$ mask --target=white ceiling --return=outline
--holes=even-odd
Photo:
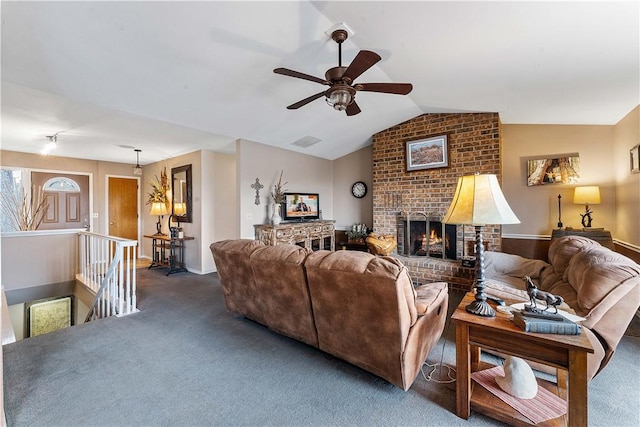
[[[2,2],[2,149],[37,153],[46,141],[45,136],[59,132],[57,156],[135,163],[134,147],[141,149],[140,162],[145,164],[200,149],[233,152],[235,139],[242,138],[333,160],[369,144],[372,134],[427,112],[497,111],[505,124],[614,124],[640,103],[640,3],[636,1],[614,2],[430,2],[365,1],[349,2],[265,1],[255,2]],[[324,31],[342,21],[355,33],[343,44],[343,63],[347,65],[361,48],[380,53],[382,61],[359,77],[356,82],[409,82],[415,89],[407,96],[359,92],[356,97],[362,113],[351,117],[333,110],[321,98],[295,111],[284,107],[327,88],[315,83],[274,74],[273,68],[285,67],[323,78],[325,70],[337,64],[337,46]],[[322,141],[306,149],[290,145],[306,135]]]

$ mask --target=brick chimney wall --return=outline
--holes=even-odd
[[[464,113],[462,114],[425,114],[373,135],[373,228],[376,233],[396,235],[397,231],[396,219],[400,211],[422,211],[441,216],[445,215],[452,200],[459,177],[476,173],[495,174],[500,178],[501,124],[497,113]],[[447,134],[449,163],[448,167],[406,172],[406,142],[413,141]],[[490,250],[500,251],[501,247],[500,226],[488,226],[483,228],[484,240]],[[462,253],[462,227],[458,227],[458,254]],[[466,226],[467,240],[473,239],[472,227]],[[471,244],[467,242],[467,254],[472,256],[468,251]]]

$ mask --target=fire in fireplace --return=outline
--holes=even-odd
[[[439,218],[433,218],[423,215],[422,217],[408,216],[402,216],[398,218],[398,246],[397,248],[398,254],[406,256],[415,256],[434,257],[450,259],[456,259],[456,226],[449,224],[443,224]]]

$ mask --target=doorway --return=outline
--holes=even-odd
[[[108,177],[108,235],[139,241],[138,219],[138,192],[139,182],[137,178]]]

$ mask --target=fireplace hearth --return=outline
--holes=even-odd
[[[456,252],[457,232],[456,225],[447,224],[443,224],[440,216],[413,212],[415,213],[403,214],[399,215],[397,221],[398,235],[397,240],[398,244],[397,251],[399,255],[414,257],[434,257],[444,259],[456,259]]]

